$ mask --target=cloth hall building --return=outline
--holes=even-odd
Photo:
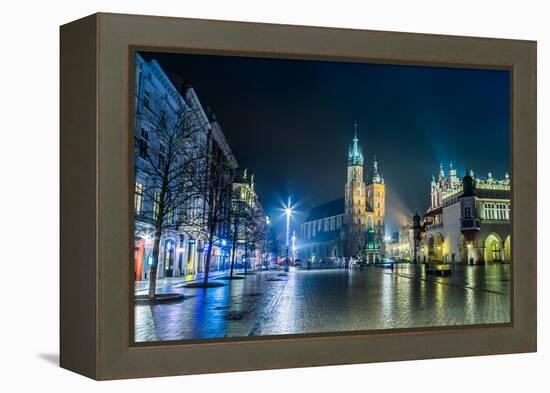
[[[511,233],[510,216],[511,202],[510,177],[506,172],[503,179],[496,179],[490,172],[486,178],[477,177],[471,170],[461,180],[457,175],[456,170],[451,164],[447,175],[441,165],[438,177],[433,176],[431,183],[431,204],[423,217],[415,215],[410,233],[410,249],[414,251],[413,259],[422,262],[464,263],[473,264],[501,262],[511,262]]]

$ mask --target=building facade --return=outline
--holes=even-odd
[[[411,225],[407,223],[400,226],[398,231],[395,232],[386,242],[386,256],[393,259],[393,260],[410,261],[412,260],[411,252],[410,233]]]
[[[365,183],[363,153],[357,135],[357,125],[355,125],[355,134],[348,151],[347,176],[344,186],[344,197],[313,207],[302,226],[301,235],[301,256],[310,260],[336,260],[342,258],[359,257],[368,262],[376,262],[380,260],[384,251],[385,215],[385,187],[384,180],[378,169],[378,164],[375,157],[373,163],[373,169],[369,181]]]
[[[511,201],[510,178],[507,172],[502,179],[495,179],[490,172],[485,179],[478,177],[471,170],[461,180],[457,177],[456,170],[451,163],[447,177],[441,165],[438,178],[432,177],[431,186],[431,204],[421,222],[418,217],[413,217],[413,226],[410,230],[410,247],[415,250],[416,260],[423,262],[465,263],[472,264],[499,262],[509,262],[511,258],[511,232],[510,219]]]
[[[164,212],[159,248],[157,278],[174,277],[205,272],[206,254],[209,247],[206,228],[214,194],[223,188],[223,184],[232,187],[238,164],[214,114],[203,107],[193,87],[176,76],[167,74],[156,60],[135,54],[135,149],[134,220],[135,226],[134,257],[134,280],[149,279],[153,256],[156,222],[159,212]],[[219,199],[216,216],[219,223],[211,247],[210,270],[221,270],[227,268],[231,257],[227,239],[229,223],[224,217],[229,214],[231,203],[230,192],[227,199]],[[200,183],[201,176],[205,178],[216,176],[217,185],[210,191],[195,188],[186,193],[178,191],[192,188],[188,178],[198,178]],[[163,188],[186,196],[159,198]],[[163,187],[162,167],[170,169]],[[171,166],[166,165],[168,160]]]
[[[254,174],[249,174],[247,168],[238,172],[233,187],[232,211],[233,213],[229,221],[230,229],[230,237],[231,247],[235,254],[235,259],[241,265],[246,265],[246,267],[254,270],[266,265],[269,260],[268,241],[268,235],[270,222],[258,197],[255,187]]]

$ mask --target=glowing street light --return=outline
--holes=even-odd
[[[288,199],[288,204],[286,205],[284,210],[286,217],[286,225],[285,254],[285,271],[288,271],[289,252],[290,244],[290,220],[292,213],[292,209],[290,195]]]

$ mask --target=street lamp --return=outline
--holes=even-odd
[[[291,246],[292,250],[292,258],[293,262],[295,262],[296,256],[296,235],[294,231],[293,230]]]
[[[286,218],[286,228],[285,249],[285,271],[288,271],[289,252],[290,244],[290,220],[292,213],[291,199],[292,198],[288,197],[288,204],[286,205],[284,210]]]

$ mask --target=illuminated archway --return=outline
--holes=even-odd
[[[468,263],[468,243],[464,235],[462,235],[461,233],[459,242],[460,250],[459,248],[460,255],[460,259],[462,263]]]
[[[433,256],[436,261],[441,262],[443,261],[444,246],[444,242],[443,237],[440,233],[437,233],[434,237],[434,245],[433,249],[434,253]]]
[[[428,261],[432,261],[435,257],[435,241],[434,236],[430,235],[427,239],[427,257]]]
[[[498,262],[502,261],[502,248],[503,244],[499,236],[495,233],[491,233],[486,239],[484,245],[484,254],[485,262]]]
[[[504,259],[506,262],[510,262],[511,260],[511,241],[510,234],[506,239],[504,243]]]

